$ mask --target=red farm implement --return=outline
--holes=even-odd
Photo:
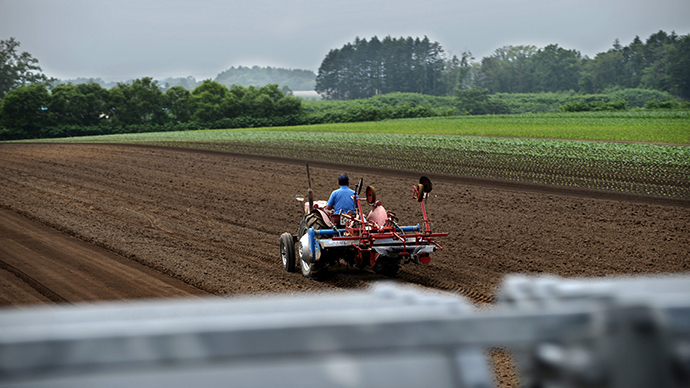
[[[289,272],[295,272],[298,259],[304,276],[317,279],[321,277],[328,267],[338,263],[342,260],[349,265],[362,269],[371,266],[376,273],[393,277],[399,274],[402,265],[407,263],[426,264],[430,263],[430,256],[436,249],[442,249],[435,239],[449,234],[432,232],[431,221],[428,217],[425,205],[428,194],[432,189],[431,181],[426,177],[421,177],[419,183],[412,187],[413,198],[421,204],[423,220],[422,225],[400,226],[394,213],[387,211],[376,197],[376,192],[373,186],[367,186],[365,190],[365,200],[372,208],[366,216],[362,208],[362,202],[359,195],[362,189],[362,179],[358,182],[352,199],[355,210],[349,213],[336,214],[326,209],[327,201],[314,201],[310,183],[308,194],[308,202],[304,203],[304,213],[296,235],[286,232],[280,236],[280,254],[284,269]]]

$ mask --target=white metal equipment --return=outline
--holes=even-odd
[[[548,277],[512,276],[505,279],[492,308],[477,308],[459,295],[390,283],[375,284],[369,290],[311,294],[87,304],[0,310],[0,387],[187,387],[192,386],[275,387],[491,387],[494,383],[484,350],[496,347],[508,348],[514,354],[523,386],[558,387],[690,387],[690,276],[634,277],[579,279]]]

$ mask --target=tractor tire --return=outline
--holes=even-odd
[[[374,272],[381,275],[389,277],[397,277],[401,270],[401,260],[398,258],[389,258],[379,258],[376,262],[373,268]]]
[[[322,266],[321,263],[312,263],[301,260],[301,268],[303,276],[315,280],[320,280],[324,275],[326,271],[326,267]]]
[[[305,216],[301,222],[298,231],[298,240],[311,228],[319,230],[322,229],[329,229],[319,212],[314,212]],[[318,262],[314,263],[304,261],[300,251],[300,265],[303,276],[311,279],[318,280],[325,274],[327,268],[323,264]]]
[[[280,255],[283,266],[286,272],[295,272],[295,246],[293,236],[289,233],[286,232],[281,235],[280,240]]]
[[[305,216],[300,223],[297,235],[297,238],[300,239],[307,232],[309,228],[313,228],[317,230],[324,229],[329,229],[326,223],[318,212],[313,212]]]

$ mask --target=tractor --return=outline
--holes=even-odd
[[[386,210],[376,196],[376,190],[372,185],[365,188],[365,201],[372,209],[365,215],[360,197],[364,179],[359,180],[352,198],[355,210],[349,213],[336,214],[326,209],[327,201],[322,200],[314,201],[308,164],[307,172],[309,187],[306,202],[302,195],[295,198],[304,203],[302,207],[303,215],[296,235],[287,232],[280,235],[280,255],[283,267],[288,272],[295,272],[298,259],[303,276],[317,280],[322,279],[327,269],[343,260],[346,264],[361,269],[371,266],[375,273],[390,277],[398,276],[402,265],[407,263],[426,264],[430,263],[430,256],[435,250],[443,248],[435,241],[436,237],[445,237],[449,233],[436,233],[432,231],[431,222],[426,213],[425,202],[432,189],[432,182],[424,175],[412,188],[412,198],[421,204],[423,225],[400,226],[395,214]]]

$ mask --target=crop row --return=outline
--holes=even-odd
[[[202,136],[191,137],[189,132],[171,133],[138,136],[136,142],[152,144],[210,149],[252,154],[316,160],[348,164],[496,179],[633,193],[648,195],[690,199],[690,147],[661,145],[601,142],[456,136],[324,133],[302,132],[209,131]]]
[[[65,139],[60,141],[89,142],[127,142],[210,149],[261,155],[317,160],[339,163],[497,179],[634,193],[657,196],[690,199],[690,147],[650,144],[515,138],[410,134],[315,132],[309,126],[310,131],[217,130],[131,134]]]

